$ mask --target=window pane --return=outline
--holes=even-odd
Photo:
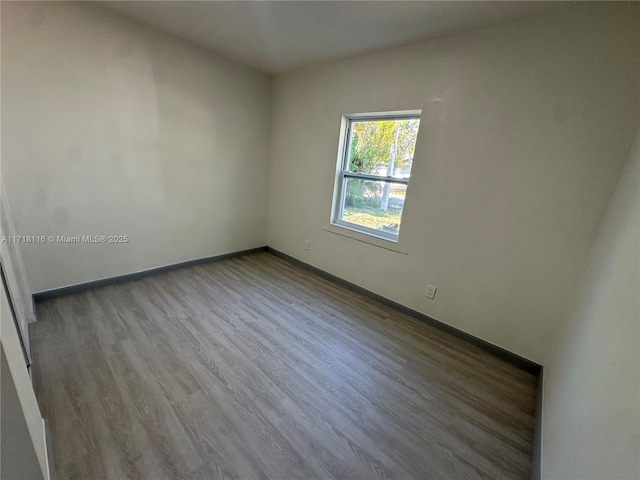
[[[402,211],[406,192],[406,185],[381,181],[375,181],[351,178],[345,178],[345,184],[346,192],[341,220],[373,229],[397,235],[399,231]]]
[[[347,165],[347,171],[385,176],[392,176],[402,178],[409,178],[414,155],[415,145],[419,127],[419,119],[351,121],[351,140]]]

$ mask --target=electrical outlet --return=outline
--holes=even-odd
[[[428,285],[427,288],[425,295],[425,297],[426,297],[433,300],[435,296],[437,288],[438,287],[436,287],[432,285]]]
[[[305,240],[305,250],[309,251],[311,248],[311,241],[309,240]]]

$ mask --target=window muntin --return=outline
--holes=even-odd
[[[418,113],[405,114],[380,114],[361,116],[346,117],[344,139],[334,205],[333,224],[397,243],[399,233],[407,186],[409,182],[420,121]]]

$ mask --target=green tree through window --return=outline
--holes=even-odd
[[[344,193],[337,220],[348,224],[357,225],[397,237],[399,230],[406,189],[412,166],[419,125],[419,118],[414,116],[407,118],[349,119],[347,141],[349,146],[345,150],[341,187]]]

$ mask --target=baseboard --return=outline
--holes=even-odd
[[[258,252],[267,251],[267,246],[254,248],[213,256],[201,258],[154,268],[142,271],[74,285],[33,293],[33,300],[36,302],[72,294],[83,292],[87,290],[118,284],[140,279],[154,275],[196,265],[214,262],[246,255]]]
[[[31,315],[27,320],[28,323],[33,323],[37,320],[35,312],[36,312],[36,308],[34,296],[32,294],[31,297]]]
[[[534,449],[533,453],[532,480],[540,480],[542,477],[541,473],[542,465],[542,439],[543,417],[542,409],[543,407],[543,378],[544,370],[541,365],[537,380],[537,395],[534,432]]]
[[[111,285],[123,283],[191,266],[207,263],[214,262],[258,252],[266,251],[333,282],[355,291],[424,322],[452,335],[462,339],[522,369],[535,375],[539,375],[542,367],[537,363],[447,324],[396,302],[357,285],[268,246],[265,246],[192,260],[114,277],[38,292],[33,294],[34,303],[40,301]]]
[[[530,373],[537,375],[541,372],[541,365],[526,358],[509,351],[503,348],[481,339],[422,313],[412,309],[341,278],[270,247],[265,247],[268,252],[302,268],[312,272],[326,279],[355,291],[413,317],[478,347]]]

